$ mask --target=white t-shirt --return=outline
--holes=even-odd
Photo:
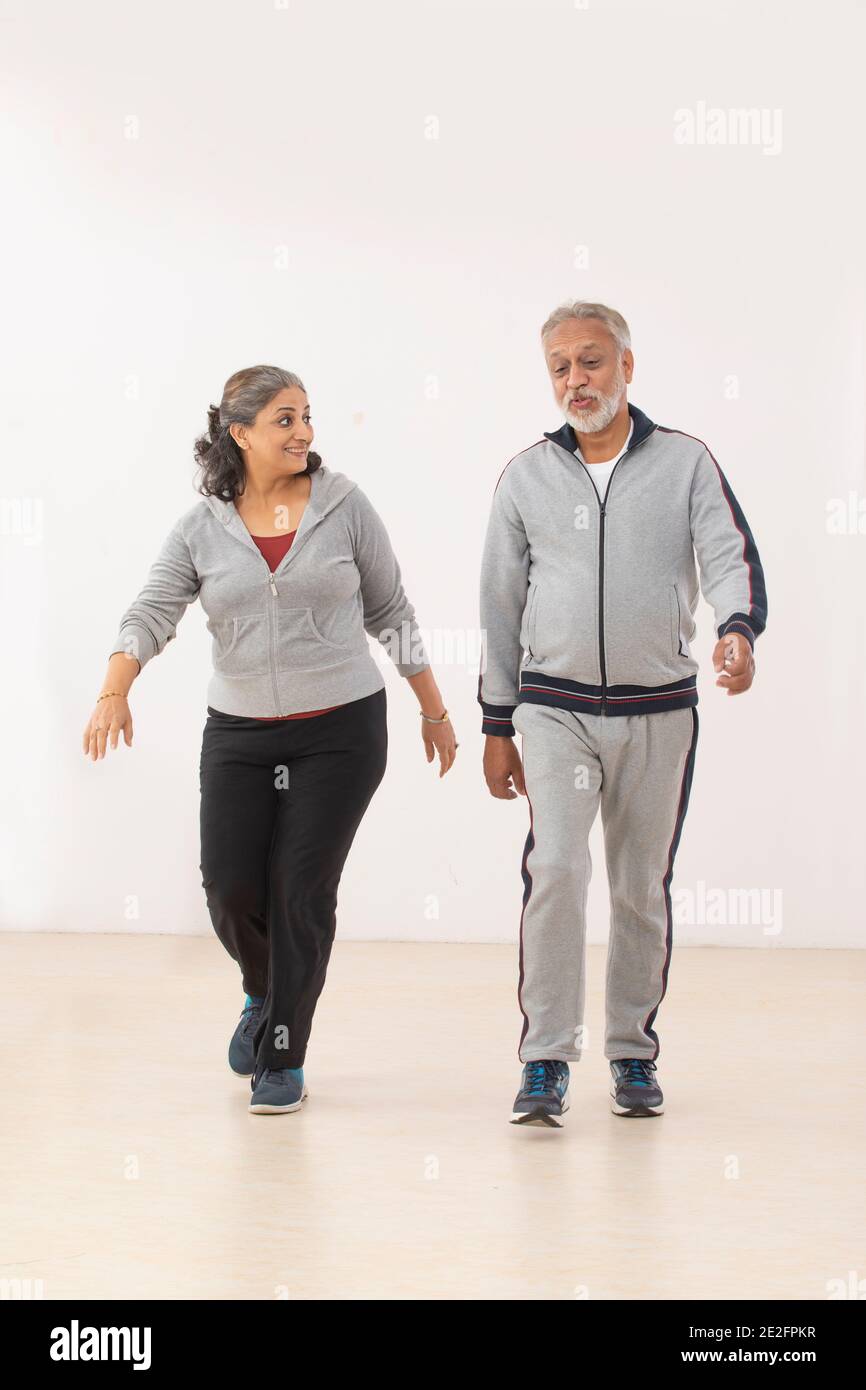
[[[604,498],[610,476],[616,464],[628,447],[633,433],[633,421],[631,421],[628,436],[622,448],[615,457],[607,461],[588,463],[583,457],[579,447],[574,452],[576,457],[585,464],[597,490],[600,500]]]

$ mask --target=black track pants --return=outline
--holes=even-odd
[[[217,936],[241,969],[245,992],[266,998],[256,1039],[256,1074],[267,1067],[302,1067],[317,1000],[323,986],[336,926],[337,890],[344,864],[361,820],[385,772],[387,757],[386,691],[382,689],[321,716],[270,723],[208,710],[200,761],[201,874],[209,911]]]

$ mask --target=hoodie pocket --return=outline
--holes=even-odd
[[[313,670],[334,664],[335,652],[346,658],[353,654],[353,646],[328,640],[318,629],[310,607],[287,607],[277,604],[273,610],[276,629],[277,668],[284,671]]]
[[[223,620],[214,625],[212,658],[215,671],[228,676],[254,676],[266,674],[268,670],[268,633],[266,620],[263,615],[246,615]]]

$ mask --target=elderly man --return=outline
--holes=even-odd
[[[485,638],[478,692],[485,738],[484,771],[490,793],[502,800],[527,795],[531,822],[523,855],[519,996],[523,1025],[518,1052],[524,1071],[511,1122],[561,1127],[568,1104],[569,1064],[581,1058],[585,987],[584,970],[589,831],[600,806],[612,903],[606,977],[605,1056],[610,1060],[612,1111],[621,1116],[659,1115],[664,1103],[655,1067],[660,1045],[654,1025],[667,982],[672,936],[670,881],[691,787],[698,730],[696,662],[690,650],[699,585],[715,614],[717,684],[733,696],[750,689],[754,675],[753,644],[766,625],[767,604],[763,571],[752,534],[732,489],[708,448],[693,436],[657,424],[626,399],[634,365],[627,322],[608,306],[581,301],[560,306],[547,320],[540,335],[553,391],[566,423],[511,459],[496,483],[484,549],[481,582],[481,624]],[[521,733],[522,759],[512,740]]]

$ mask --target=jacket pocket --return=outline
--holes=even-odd
[[[335,652],[346,658],[357,652],[357,647],[351,643],[336,642],[326,638],[317,626],[310,607],[287,607],[277,604],[274,609],[274,619],[276,626],[277,669],[285,671],[300,670],[313,670],[333,664]]]
[[[307,609],[309,620],[309,625],[313,634],[319,643],[327,647],[337,650],[346,650],[351,646],[351,641],[336,641],[325,636],[317,625],[312,609]]]
[[[537,608],[538,588],[537,584],[532,584],[529,590],[523,616],[521,643],[531,656],[534,656],[535,636],[535,616]]]
[[[228,676],[254,676],[266,674],[269,668],[268,655],[269,636],[265,617],[261,615],[244,615],[219,621],[213,626],[213,640],[212,657],[214,670]]]
[[[690,613],[685,606],[676,584],[670,587],[672,654],[675,658],[691,658],[689,641],[694,631],[694,625]]]
[[[605,645],[607,681],[609,685],[633,685],[653,687],[686,678],[697,671],[697,663],[688,651],[687,641],[693,634],[687,588],[671,581],[670,570],[655,579],[625,556],[606,572],[605,597]]]
[[[670,627],[671,635],[670,654],[674,658],[680,655],[679,645],[680,641],[680,627],[679,604],[676,588],[672,585],[669,590]]]
[[[546,669],[579,681],[594,683],[600,679],[598,632],[595,593],[588,602],[566,600],[546,587],[538,585],[529,622],[529,649],[533,662]]]

